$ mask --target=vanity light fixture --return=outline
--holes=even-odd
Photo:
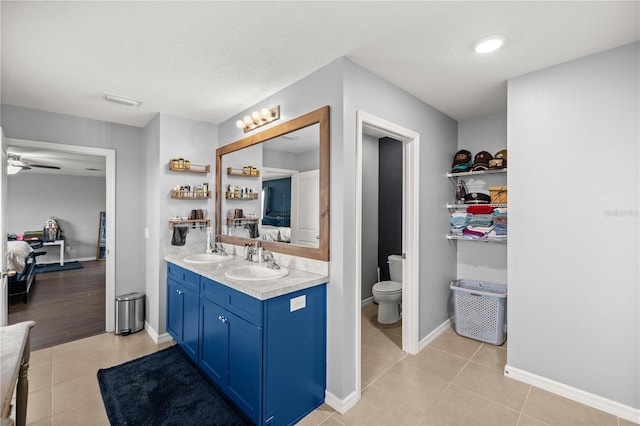
[[[259,111],[255,111],[250,114],[252,115],[245,115],[242,120],[236,121],[236,127],[243,130],[245,134],[246,133],[267,124],[277,120],[280,118],[279,110],[279,106],[268,108],[264,108]]]
[[[487,36],[482,38],[475,43],[474,42],[473,48],[475,52],[480,54],[493,52],[498,49],[504,44],[506,40],[505,36],[498,34]]]
[[[104,92],[105,96],[105,100],[112,102],[121,104],[129,106],[136,107],[140,106],[143,102],[143,101],[130,98],[106,92]]]

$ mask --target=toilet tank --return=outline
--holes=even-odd
[[[398,282],[402,282],[402,262],[403,260],[401,255],[389,255],[388,258],[389,269],[390,275],[390,280]]]

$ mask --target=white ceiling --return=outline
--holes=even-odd
[[[462,120],[506,110],[506,79],[639,40],[639,1],[495,2],[360,1],[328,2],[285,1],[231,2],[114,2],[62,2],[2,1],[1,103],[143,127],[158,112],[214,123],[222,122],[343,55],[455,119]],[[471,46],[479,37],[498,32],[507,36],[506,46],[496,53],[482,56],[471,51]],[[103,101],[103,91],[143,100],[141,107],[129,107]]]

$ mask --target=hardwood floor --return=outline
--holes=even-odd
[[[13,324],[27,320],[34,320],[36,324],[31,333],[31,350],[37,350],[95,335],[105,332],[105,261],[82,261],[83,269],[37,274],[35,282],[30,292],[28,304],[22,304],[22,296],[11,298],[9,306],[8,324]]]

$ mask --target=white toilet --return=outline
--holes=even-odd
[[[377,321],[382,324],[393,324],[401,319],[400,313],[401,309],[402,293],[402,256],[398,255],[388,255],[388,261],[391,281],[382,281],[375,284],[372,289],[374,300],[379,305]]]

